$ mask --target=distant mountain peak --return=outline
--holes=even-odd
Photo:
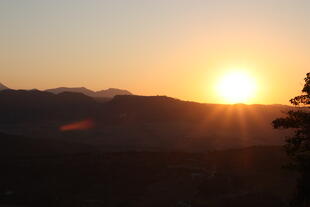
[[[129,91],[115,88],[111,88],[104,90],[97,91],[93,91],[84,87],[58,87],[60,88],[55,88],[46,90],[47,92],[51,92],[52,93],[57,94],[65,92],[70,92],[81,93],[88,96],[95,97],[99,97],[112,98],[117,95],[133,95]]]
[[[117,95],[132,95],[132,93],[127,90],[120,89],[114,88],[109,88],[105,90],[97,91],[96,93],[98,97],[110,97],[112,98]]]
[[[3,90],[10,89],[1,83],[0,84],[0,90]]]

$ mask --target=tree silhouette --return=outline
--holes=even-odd
[[[295,206],[310,207],[310,106],[310,73],[307,73],[305,80],[305,84],[302,90],[302,95],[294,97],[290,101],[293,105],[298,107],[293,110],[288,111],[286,118],[278,118],[273,121],[273,127],[277,129],[281,128],[288,129],[294,129],[294,134],[286,139],[286,144],[284,145],[286,152],[290,158],[291,162],[287,166],[299,173],[299,177],[297,181],[297,190],[294,198],[291,203],[291,206]]]

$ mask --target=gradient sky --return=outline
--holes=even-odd
[[[147,95],[166,95],[186,100],[214,103],[222,103],[213,87],[223,75],[232,70],[243,70],[255,78],[258,85],[258,91],[248,103],[274,104],[275,103],[288,104],[288,100],[299,93],[306,73],[310,70],[310,0],[304,0],[153,0],[20,0],[0,0],[0,81],[10,87],[28,89],[36,88],[43,89],[65,86],[75,87],[82,86],[95,90],[113,87],[127,89],[136,94]]]

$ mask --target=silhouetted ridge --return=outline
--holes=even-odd
[[[109,89],[98,91],[96,92],[96,96],[99,97],[108,97],[112,98],[118,95],[132,95],[132,93],[126,90],[124,90],[113,88],[109,88]]]
[[[16,121],[45,120],[43,119],[51,120],[55,119],[60,120],[69,120],[73,119],[82,118],[86,116],[91,116],[97,108],[98,103],[92,98],[80,93],[73,93],[67,92],[56,95],[48,92],[36,90],[4,90],[0,92],[0,110],[1,114],[0,121],[5,122]]]
[[[123,95],[116,96],[108,102],[101,103],[93,98],[80,93],[64,92],[57,95],[49,92],[34,90],[30,91],[20,90],[5,90],[0,92],[0,126],[8,133],[21,132],[30,137],[59,137],[68,136],[74,142],[78,141],[94,145],[98,145],[122,147],[126,149],[153,148],[192,151],[204,151],[210,149],[219,149],[232,148],[256,145],[270,145],[277,144],[281,141],[269,123],[276,117],[281,116],[281,110],[287,110],[288,106],[256,105],[232,105],[206,104],[184,101],[164,96],[145,96]],[[88,119],[95,125],[86,132],[59,132],[60,127],[66,125],[80,122]]]
[[[37,105],[43,107],[49,105],[59,105],[63,104],[62,100],[66,100],[68,101],[72,104],[77,103],[77,104],[82,102],[86,104],[89,103],[94,103],[94,99],[85,95],[81,93],[75,93],[67,92],[61,93],[56,95],[51,93],[37,90],[9,90],[11,89],[7,90],[0,91],[0,96],[1,104],[7,103],[8,104],[17,105],[22,107],[28,104],[33,106]]]
[[[88,96],[95,96],[95,92],[88,89],[84,87],[68,88],[70,87],[58,87],[60,88],[49,89],[45,91],[50,92],[54,94],[59,94],[65,92],[70,92],[81,93]]]
[[[45,91],[53,93],[56,94],[58,94],[64,92],[71,92],[82,93],[88,96],[94,97],[98,98],[96,97],[112,98],[117,95],[131,95],[130,91],[113,88],[110,88],[106,90],[94,91],[91,90],[84,87],[68,88],[70,87],[58,87],[60,88],[49,89]]]
[[[57,98],[61,100],[59,101],[63,101],[65,100],[71,103],[75,101],[78,101],[80,103],[84,102],[86,104],[90,103],[94,103],[94,99],[88,96],[81,93],[69,92],[63,92],[61,93],[56,95]]]
[[[194,102],[184,101],[165,96],[146,96],[124,95],[114,96],[112,100],[104,104],[104,117],[103,119],[111,121],[128,122],[143,122],[147,121],[152,122],[181,121],[198,121],[200,122],[205,120],[212,119],[213,124],[215,125],[223,122],[223,116],[235,121],[230,122],[231,127],[238,124],[239,120],[244,119],[249,125],[253,125],[257,116],[268,117],[274,117],[277,115],[281,114],[281,110],[287,110],[288,106],[277,106],[277,107],[265,105],[239,105],[241,104],[233,105],[209,104],[205,104]]]
[[[111,113],[115,115],[114,118],[117,118],[125,120],[138,121],[160,121],[183,120],[191,120],[196,119],[200,116],[206,111],[205,104],[201,104],[193,102],[188,102],[164,96],[144,96],[124,95],[120,95],[114,97],[110,102],[106,103],[106,107],[107,113]]]
[[[180,100],[165,96],[145,96],[127,95],[117,95],[110,101],[113,103],[117,103],[136,104],[157,104],[178,103],[185,102]]]

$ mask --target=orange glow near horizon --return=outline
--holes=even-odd
[[[111,88],[125,89],[136,95],[144,95],[148,96],[165,95],[183,100],[209,103],[228,104],[242,102],[248,104],[290,104],[289,100],[300,93],[304,77],[310,67],[309,55],[310,51],[310,6],[309,1],[283,1],[278,0],[258,1],[231,0],[215,1],[210,0],[200,1],[179,1],[175,0],[155,1],[120,1],[77,0],[73,6],[69,0],[55,1],[31,1],[0,1],[1,26],[0,45],[1,83],[12,89],[38,89],[42,90],[60,87],[84,87],[96,91]],[[253,93],[253,78],[241,78],[241,82],[231,88],[218,82],[221,78],[225,79],[227,70],[232,68],[247,69],[243,72],[256,79],[258,91]],[[224,88],[214,90],[218,86]]]

